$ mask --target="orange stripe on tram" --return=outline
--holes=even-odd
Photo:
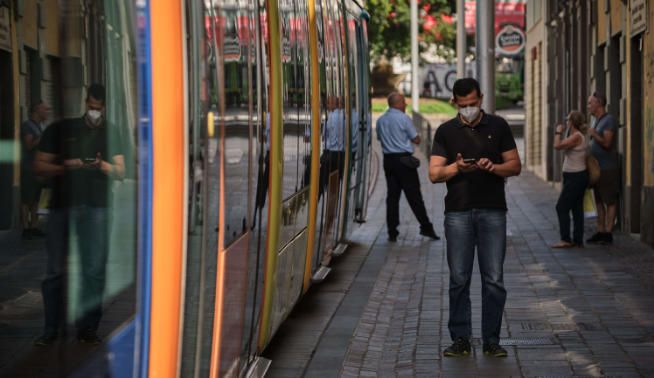
[[[182,30],[182,4],[175,0],[157,0],[150,2],[151,21],[152,99],[153,168],[152,285],[150,353],[149,358],[149,377],[175,377],[178,372],[180,329],[180,313],[183,258],[183,234],[184,156],[184,98]]]

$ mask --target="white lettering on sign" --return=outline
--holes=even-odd
[[[644,32],[647,28],[647,0],[631,0],[631,35],[632,37],[640,33]]]
[[[505,25],[498,33],[496,37],[496,50],[497,52],[506,56],[514,56],[522,53],[524,48],[526,39],[523,31],[519,28],[512,25]]]

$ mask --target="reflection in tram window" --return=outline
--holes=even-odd
[[[4,2],[0,9],[0,21],[13,37],[0,46],[0,150],[13,149],[16,153],[0,154],[0,267],[4,272],[0,277],[0,364],[4,373],[15,377],[17,372],[31,376],[66,376],[85,364],[94,345],[105,347],[104,339],[127,324],[135,313],[136,237],[137,182],[135,158],[136,102],[136,49],[133,8],[126,2],[102,1],[61,1]],[[51,352],[55,345],[60,352]]]
[[[249,182],[250,156],[250,129],[252,121],[250,114],[250,103],[252,99],[252,92],[250,88],[252,81],[252,63],[248,58],[251,41],[250,35],[251,31],[250,19],[247,13],[247,7],[241,6],[239,2],[237,7],[217,7],[218,16],[224,19],[225,23],[219,23],[217,27],[224,25],[224,30],[217,29],[217,36],[223,35],[224,56],[223,61],[225,77],[224,100],[224,110],[220,115],[220,119],[224,124],[224,153],[225,203],[230,205],[225,207],[225,218],[224,243],[226,247],[248,230],[248,202],[249,194],[252,189]]]

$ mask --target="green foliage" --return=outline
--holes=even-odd
[[[419,112],[423,114],[441,114],[453,117],[457,114],[457,110],[448,102],[440,100],[436,100],[424,101],[421,100],[419,107]]]
[[[446,115],[452,117],[457,114],[457,110],[448,102],[436,99],[421,98],[419,102],[419,111],[423,114],[437,114]],[[387,100],[384,98],[372,98],[372,112],[377,113],[382,113],[388,110]]]
[[[365,6],[371,17],[368,32],[371,50],[374,60],[378,60],[383,57],[390,58],[397,56],[407,59],[410,55],[411,44],[410,37],[410,9],[409,0],[368,0]],[[446,0],[422,0],[418,2],[419,12],[419,35],[421,51],[425,51],[430,44],[437,44],[439,55],[450,59],[455,43],[456,33],[455,24],[443,21],[442,15],[449,16],[452,12],[449,5],[450,1]],[[430,18],[436,21],[436,25],[428,31],[424,30],[423,26]]]

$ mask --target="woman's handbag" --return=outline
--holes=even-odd
[[[594,194],[592,189],[586,189],[583,199],[584,218],[593,218],[597,216],[596,207],[594,198]]]
[[[589,183],[588,187],[592,188],[596,185],[599,180],[600,176],[600,168],[598,160],[588,151],[586,155],[586,166],[588,171],[589,177]]]

